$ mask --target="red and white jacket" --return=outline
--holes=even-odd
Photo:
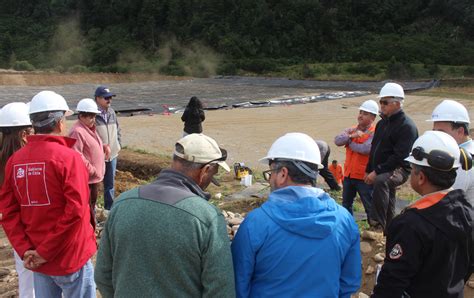
[[[35,135],[27,137],[28,143],[9,158],[5,170],[5,179],[0,194],[0,211],[3,215],[1,223],[15,251],[22,257],[27,250],[35,249],[47,262],[34,270],[49,275],[65,275],[78,271],[93,255],[97,249],[94,232],[90,222],[88,172],[80,155],[71,148],[76,140],[70,138],[51,135]]]

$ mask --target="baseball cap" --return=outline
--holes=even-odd
[[[190,134],[177,141],[177,144],[180,144],[183,148],[183,153],[177,152],[175,149],[174,155],[191,162],[206,164],[212,163],[216,163],[228,172],[230,171],[230,168],[225,161],[227,157],[227,151],[219,147],[215,140],[203,134]]]
[[[115,97],[116,95],[114,93],[110,92],[110,89],[108,87],[104,86],[100,86],[96,89],[95,93],[95,97]]]

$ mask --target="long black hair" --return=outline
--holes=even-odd
[[[198,98],[195,96],[193,96],[189,101],[187,107],[187,108],[194,109],[202,109],[203,107],[203,105],[199,98]]]

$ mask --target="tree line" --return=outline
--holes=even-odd
[[[255,65],[271,69],[273,60],[285,64],[320,62],[386,62],[394,60],[403,63],[423,63],[427,65],[474,65],[474,2],[470,0],[241,0],[17,0],[0,0],[0,67],[24,66],[22,67],[68,69],[85,67],[95,70],[119,70],[120,66],[140,64],[151,69],[158,68],[167,72],[179,71],[186,63],[198,69],[214,63],[222,70]]]

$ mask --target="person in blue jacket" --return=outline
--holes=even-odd
[[[360,236],[356,223],[347,210],[338,204],[324,191],[315,187],[318,170],[322,168],[320,153],[316,142],[304,133],[289,133],[275,140],[266,157],[260,160],[268,164],[270,169],[263,172],[265,180],[269,181],[272,192],[267,201],[261,207],[250,212],[239,228],[231,246],[233,257],[237,297],[349,297],[360,288],[361,278]]]

